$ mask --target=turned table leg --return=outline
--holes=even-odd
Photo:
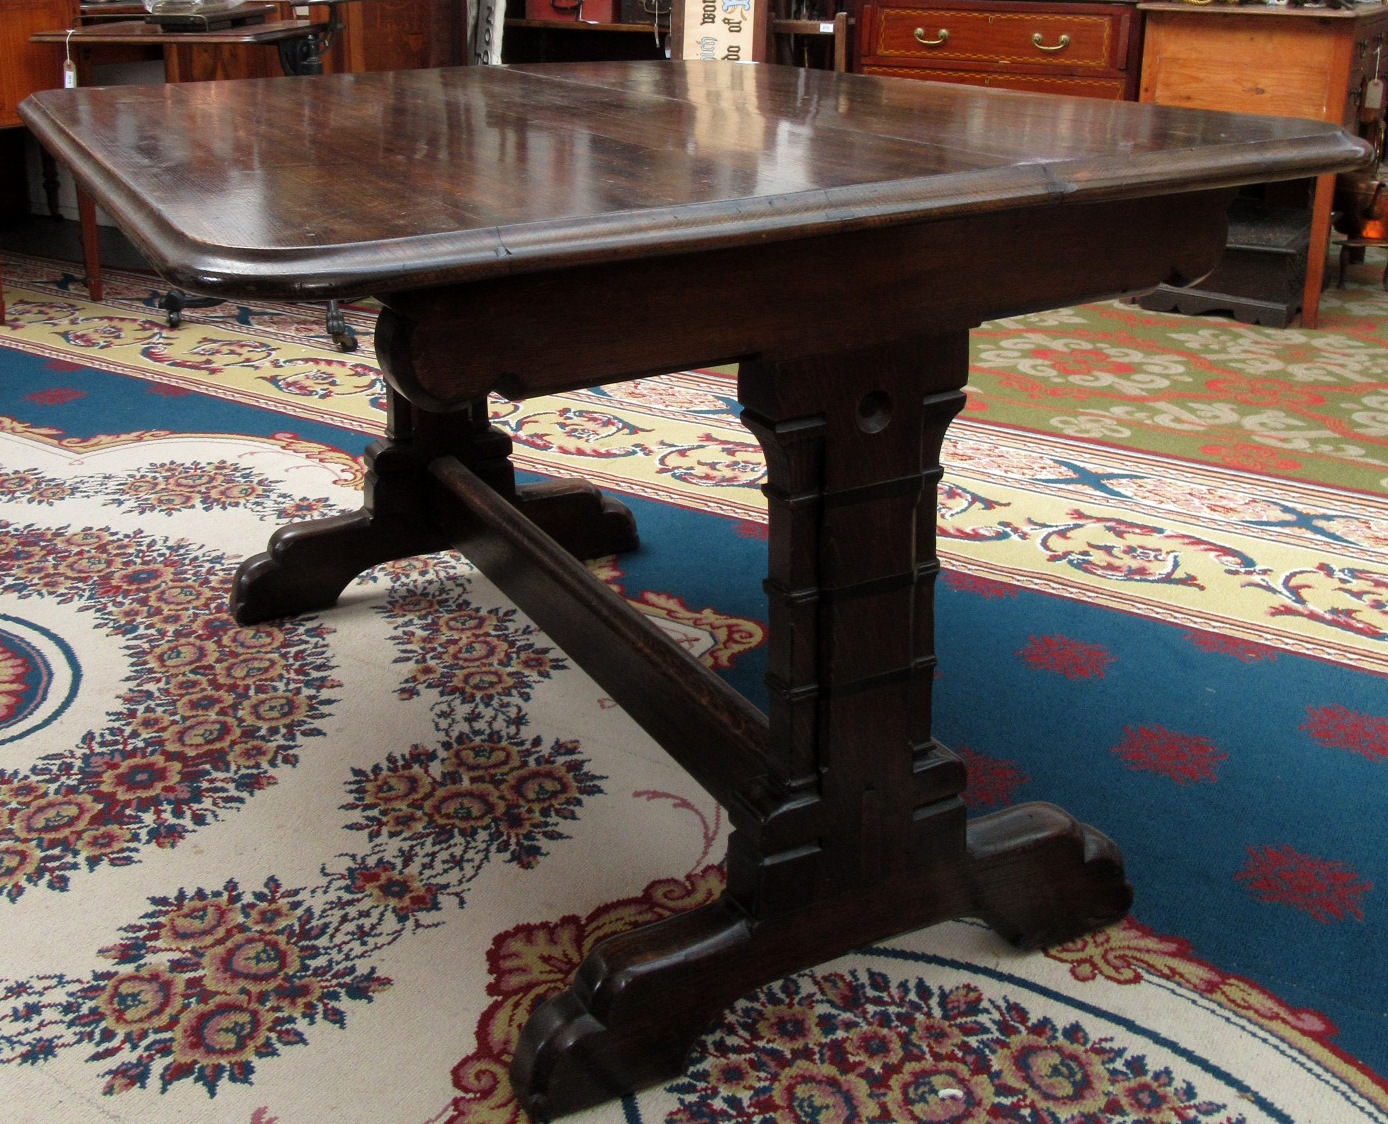
[[[841,355],[743,363],[738,383],[743,419],[767,451],[769,518],[769,708],[763,777],[725,801],[734,826],[727,857],[727,890],[715,904],[611,939],[594,949],[569,990],[539,1008],[522,1033],[511,1075],[519,1099],[536,1120],[561,1115],[680,1073],[693,1042],[726,1005],[759,985],[894,934],[962,915],[981,917],[1024,948],[1060,941],[1123,917],[1131,898],[1118,851],[1108,839],[1051,805],[1025,804],[965,823],[963,763],[931,737],[931,695],[934,672],[935,501],[942,437],[962,402],[968,355],[966,331]]]

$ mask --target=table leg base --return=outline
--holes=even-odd
[[[585,479],[549,481],[519,486],[511,502],[527,518],[579,560],[588,560],[636,550],[640,544],[634,517],[623,503],[607,496]]]
[[[230,603],[232,614],[239,624],[246,625],[331,608],[353,578],[379,563],[446,550],[451,544],[424,513],[417,480],[389,476],[375,482],[369,505],[354,513],[286,526],[273,533],[267,551],[244,560],[235,573]],[[630,551],[640,545],[633,516],[626,507],[583,480],[562,480],[519,486],[509,499],[521,512],[577,558],[586,559]]]
[[[271,537],[267,551],[244,560],[234,575],[230,609],[238,624],[247,625],[331,608],[349,583],[360,573],[380,563],[447,549],[447,539],[423,525],[405,520],[378,517],[372,510],[364,509],[350,514],[282,527]]]
[[[695,1042],[727,1005],[761,985],[895,934],[961,916],[981,917],[1019,947],[1036,947],[1069,939],[1123,918],[1132,899],[1118,850],[1108,838],[1050,804],[1024,804],[972,821],[967,828],[967,852],[923,871],[827,899],[780,916],[753,920],[726,894],[717,903],[605,940],[586,958],[569,990],[539,1006],[522,1032],[510,1075],[518,1100],[534,1120],[550,1120],[681,1074]]]

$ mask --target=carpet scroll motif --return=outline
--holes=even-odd
[[[520,1027],[602,938],[715,900],[728,828],[721,810],[479,573],[457,554],[380,566],[352,584],[335,610],[243,629],[224,610],[230,572],[281,523],[354,509],[360,500],[362,446],[383,427],[370,309],[346,310],[363,346],[353,357],[331,350],[314,306],[233,305],[189,312],[178,332],[163,325],[151,279],[112,270],[99,306],[53,264],[6,254],[0,368],[15,358],[0,434],[0,1097],[15,1121],[521,1123],[505,1076]],[[1246,749],[1186,716],[1261,707],[1253,688],[1306,663],[1322,677],[1275,716],[1282,737],[1359,779],[1388,764],[1388,523],[1373,411],[1388,382],[1372,331],[1352,328],[1291,363],[1323,401],[1247,413],[1217,404],[1273,392],[1220,367],[1274,363],[1256,333],[1164,318],[1184,358],[1156,350],[1129,306],[1100,306],[984,326],[980,383],[947,443],[940,499],[940,614],[965,614],[983,677],[1053,700],[1061,726],[1114,728],[1084,769],[1088,795],[1150,810],[1151,822],[1130,823],[1133,882],[1158,878],[1143,849],[1181,799],[1202,819],[1231,816],[1225,793],[1252,764]],[[1388,1085],[1345,1047],[1342,1025],[1284,971],[1214,963],[1204,948],[1136,918],[1042,953],[1018,953],[972,920],[899,937],[761,988],[723,1013],[679,1079],[573,1118],[581,1124],[897,1124],[1226,1124],[1388,1121]],[[706,666],[728,675],[763,666],[765,627],[757,614],[678,587],[687,544],[764,536],[762,453],[737,421],[733,382],[720,372],[686,373],[494,408],[524,471],[585,475],[680,528],[674,549],[593,562],[591,569]],[[1186,888],[1151,901],[1266,911],[1280,949],[1347,947],[1379,931],[1385,872],[1305,839],[1293,824],[1244,849],[1216,891],[1175,869]],[[983,716],[947,738],[969,765],[971,814],[1038,797],[1072,806],[1049,745],[1027,757]],[[1143,669],[1151,659],[1221,669],[1216,703],[1184,699],[1180,720],[1154,707]],[[1157,441],[1116,449],[1093,426],[1180,433],[1178,470]],[[1039,394],[1067,407],[1030,434],[1008,412]],[[951,690],[973,671],[941,661],[940,720],[960,718]],[[1362,285],[1325,305],[1331,320],[1377,298]],[[1300,460],[1297,479],[1261,475],[1279,455]],[[1103,711],[1120,689],[1132,713]]]

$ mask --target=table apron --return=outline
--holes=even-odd
[[[382,295],[381,303],[412,324],[409,333],[394,332],[384,323],[376,345],[387,379],[407,398],[428,410],[451,411],[492,392],[519,399],[761,355],[773,359],[839,352],[880,342],[973,327],[983,320],[1150,289],[1160,283],[1187,284],[1211,272],[1223,251],[1229,188],[1149,199],[1056,205],[685,255],[595,265]]]

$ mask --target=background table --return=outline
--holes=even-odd
[[[1309,118],[1355,127],[1365,80],[1378,71],[1388,75],[1388,61],[1380,57],[1388,29],[1388,8],[1378,4],[1344,10],[1257,6],[1192,8],[1189,4],[1157,2],[1138,5],[1146,17],[1140,100],[1161,104]],[[1316,327],[1329,236],[1335,176],[1318,176],[1313,194],[1311,235],[1301,313],[1303,327]]]
[[[259,11],[260,20],[212,30],[171,31],[142,19],[101,19],[70,28],[50,28],[31,35],[31,42],[61,44],[82,53],[94,46],[149,46],[204,49],[228,46],[273,46],[278,53],[280,66],[285,74],[322,73],[321,57],[330,45],[332,36],[342,28],[337,7],[359,0],[313,0],[314,5],[330,9],[327,21],[264,19],[265,15],[274,13],[274,5],[245,5],[236,11]],[[165,51],[166,81],[182,81],[190,77],[182,74],[181,50]]]
[[[719,902],[607,940],[586,959],[570,989],[537,1010],[524,1030],[511,1075],[523,1105],[539,1117],[560,1114],[678,1072],[691,1042],[729,1001],[767,981],[893,933],[961,915],[981,916],[1019,946],[1053,943],[1122,917],[1131,899],[1115,844],[1054,806],[1028,803],[965,822],[963,762],[931,736],[936,487],[945,428],[964,402],[969,329],[981,320],[1199,277],[1217,261],[1235,185],[1337,171],[1363,163],[1368,147],[1329,125],[760,66],[657,62],[447,70],[187,86],[179,91],[47,91],[25,102],[22,116],[172,283],[229,297],[325,298],[366,291],[383,301],[375,342],[388,388],[388,437],[370,449],[364,508],[347,516],[282,529],[234,578],[233,609],[243,623],[329,606],[357,572],[385,560],[458,545],[729,811],[728,887]],[[576,561],[635,546],[630,514],[580,481],[517,487],[505,432],[487,422],[489,392],[520,398],[737,359],[739,399],[768,463],[769,712],[759,713]]]
[[[339,8],[362,0],[308,0],[313,6],[328,9],[323,21],[266,19],[276,11],[275,4],[247,4],[220,15],[240,21],[233,26],[208,30],[167,30],[144,19],[107,20],[102,19],[69,29],[51,29],[33,34],[32,42],[60,44],[75,52],[80,86],[90,82],[87,52],[92,47],[133,47],[157,45],[165,48],[166,82],[177,82],[208,77],[184,73],[194,52],[230,46],[263,46],[276,48],[280,67],[286,75],[322,74],[324,56],[343,27]],[[89,196],[79,188],[78,199],[87,287],[92,300],[101,300],[102,290],[95,208]],[[356,340],[334,300],[329,302],[324,328],[340,350],[355,350]],[[167,313],[170,326],[178,326],[181,310],[191,302],[177,289],[167,292],[160,303]],[[195,299],[192,304],[209,303]]]

